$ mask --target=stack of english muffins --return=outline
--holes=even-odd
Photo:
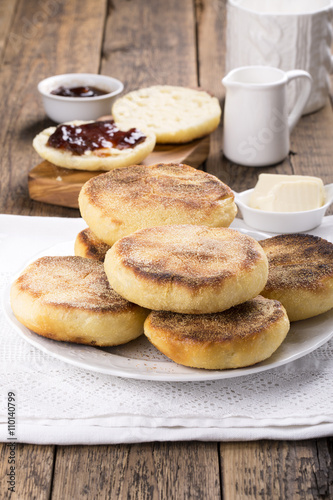
[[[320,314],[333,307],[333,245],[323,239],[309,235],[283,235],[258,242],[251,237],[229,228],[236,214],[233,191],[216,177],[183,164],[159,164],[150,166],[137,165],[114,170],[91,179],[83,186],[79,198],[81,214],[89,227],[77,235],[74,257],[44,257],[31,264],[14,283],[11,290],[11,304],[16,317],[27,327],[39,334],[56,340],[103,346],[120,345],[144,334],[161,352],[177,363],[196,368],[227,369],[249,366],[269,358],[283,342],[289,330],[290,322]]]
[[[76,255],[102,261],[109,284],[121,297],[149,312],[144,324],[144,333],[159,350],[178,363],[198,368],[223,369],[251,365],[269,357],[283,341],[289,329],[289,322],[284,308],[278,301],[257,297],[266,284],[268,275],[268,260],[260,244],[250,237],[228,228],[237,213],[233,194],[229,187],[213,176],[183,164],[159,164],[150,166],[136,166],[115,170],[92,179],[83,186],[79,198],[80,213],[89,227],[77,235],[75,246]]]
[[[252,238],[229,228],[218,227],[214,228],[189,224],[158,226],[140,230],[118,240],[106,254],[104,268],[110,284],[120,295],[141,306],[152,310],[144,322],[144,333],[159,350],[178,363],[192,367],[214,369],[236,368],[253,364],[269,357],[283,341],[289,329],[289,320],[280,302],[257,296],[265,285],[268,274],[267,258],[261,246]]]

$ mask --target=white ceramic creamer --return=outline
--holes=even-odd
[[[227,11],[227,36],[226,73],[237,67],[251,65],[265,65],[277,67],[285,71],[296,69],[303,69],[311,74],[313,81],[311,94],[303,112],[308,113],[318,110],[327,103],[330,86],[330,75],[333,71],[333,62],[331,53],[333,8],[332,0],[228,0]],[[288,92],[290,107],[293,106],[299,92],[299,82],[294,82],[289,88]]]
[[[304,70],[296,70],[285,72],[277,68],[262,66],[247,66],[233,70],[221,81],[226,89],[224,112],[224,126],[223,149],[225,156],[234,162],[242,165],[258,167],[271,165],[282,161],[288,154],[290,146],[290,134],[300,117],[311,92],[312,77]],[[297,99],[292,109],[288,110],[287,88],[289,83],[297,79],[302,83]]]

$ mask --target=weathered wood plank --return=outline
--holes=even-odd
[[[291,143],[291,149],[297,153],[291,156],[291,161],[293,168],[295,174],[304,175],[314,175],[322,178],[324,184],[333,183],[333,168],[332,164],[333,152],[333,114],[331,106],[329,102],[324,108],[317,112],[303,117],[297,126],[297,133],[292,134]],[[333,214],[333,206],[327,211],[327,215]]]
[[[198,65],[198,73],[200,86],[210,92],[218,98],[223,110],[225,92],[221,82],[224,75],[225,57],[225,43],[226,9],[225,2],[221,1],[197,0],[195,2],[196,9],[197,29]],[[229,166],[222,164],[223,155],[222,144],[223,133],[222,120],[217,130],[211,134],[210,154],[205,166],[207,171],[218,177],[224,182],[229,183]]]
[[[16,444],[13,451],[15,462],[15,479],[11,478],[15,481],[14,492],[9,491],[7,487],[12,486],[8,482],[10,470],[9,468],[11,464],[8,463],[9,455],[9,448],[6,443],[0,445],[0,496],[2,500],[16,498],[22,500],[49,500],[52,482],[52,477],[54,450],[54,446],[41,446],[26,444]]]
[[[57,446],[52,493],[51,500],[76,499],[88,499],[97,498],[100,500],[114,498],[122,498],[123,480],[127,466],[129,451],[129,445],[121,445],[117,446]]]
[[[1,183],[0,190],[0,212],[5,213],[14,213],[41,215],[58,215],[79,216],[77,211],[33,202],[29,199],[27,187],[27,175],[29,170],[41,161],[34,151],[31,144],[34,136],[51,123],[45,116],[36,87],[38,82],[45,77],[60,73],[85,71],[90,72],[98,72],[104,27],[106,1],[76,0],[72,2],[57,0],[50,2],[41,2],[37,0],[26,2],[19,0],[3,57],[0,86],[1,97],[0,110],[2,121],[0,132],[1,163],[0,168]]]
[[[246,443],[221,443],[222,478],[223,484],[223,500],[259,499],[257,498],[306,500],[314,498],[329,499],[333,496],[333,481],[332,460],[326,439],[293,442],[287,441],[257,441]]]
[[[195,33],[195,21],[192,0],[160,2],[147,1],[141,0],[124,2],[120,0],[113,0],[106,25],[101,72],[120,79],[125,84],[125,92],[142,87],[161,84],[192,86],[197,87],[197,71]]]
[[[143,499],[162,499],[166,498],[189,499],[220,499],[219,469],[217,444],[190,442],[192,443],[147,443],[132,445],[58,447],[56,457],[52,495],[52,500],[61,500],[65,498],[96,498],[100,500],[114,498]]]
[[[18,0],[14,0],[10,2],[1,2],[0,5],[0,62],[2,59],[5,45],[8,40],[8,36],[10,32],[13,19],[16,6]]]
[[[333,149],[333,115],[331,106],[329,104],[317,112],[309,115],[303,116],[291,137],[291,148],[294,153],[291,158],[292,165],[296,174],[307,175],[316,175],[322,178],[325,183],[333,182],[333,171],[332,167]]]
[[[183,442],[175,443],[166,443],[140,444],[132,446],[125,478],[124,493],[124,498],[143,499],[147,498],[166,499],[220,499],[219,467],[216,443]],[[137,477],[141,481],[136,481]]]

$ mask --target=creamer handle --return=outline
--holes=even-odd
[[[312,78],[310,74],[305,71],[301,70],[291,70],[286,73],[288,83],[293,80],[299,78],[303,79],[303,84],[300,92],[295,104],[288,117],[288,121],[289,133],[293,130],[301,116],[310,95],[311,90],[312,86]]]

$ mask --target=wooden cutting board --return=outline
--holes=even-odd
[[[78,208],[78,196],[81,188],[86,181],[95,176],[104,173],[100,171],[91,172],[58,167],[47,161],[43,161],[29,172],[28,179],[28,186],[30,198],[37,201],[73,208]],[[154,150],[141,164],[150,165],[157,163],[167,163],[171,162],[180,163],[185,163],[197,169],[206,159],[209,153],[210,137],[205,137],[185,144],[177,145],[157,145]]]

